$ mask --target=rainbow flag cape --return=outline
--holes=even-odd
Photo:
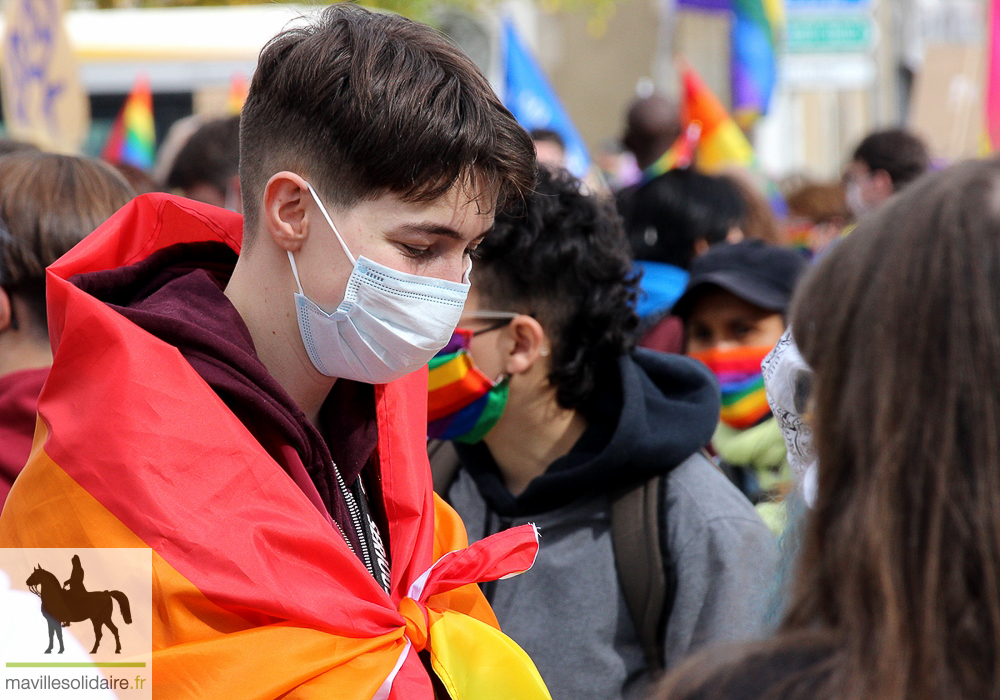
[[[38,424],[30,461],[12,489],[0,518],[0,547],[149,547],[153,555],[153,692],[157,698],[335,698],[349,700],[432,700],[435,691],[417,652],[426,649],[433,669],[453,700],[543,700],[550,697],[530,660],[499,628],[476,583],[528,570],[538,550],[533,526],[512,529],[468,546],[463,526],[454,511],[433,494],[425,448],[427,377],[422,371],[375,389],[378,432],[377,452],[392,560],[390,593],[381,589],[338,532],[177,351],[69,282],[71,275],[128,266],[172,244],[219,241],[239,250],[242,226],[239,215],[164,194],[138,197],[47,270],[48,308],[55,363],[39,400]]]
[[[986,73],[986,95],[985,108],[986,136],[987,144],[985,150],[987,154],[1000,150],[1000,0],[991,0],[989,10]]]
[[[685,65],[682,71],[683,90],[682,117],[685,124],[700,123],[700,137],[696,150],[696,166],[709,173],[718,172],[730,166],[753,167],[757,159],[753,148],[737,124],[691,66]]]
[[[148,78],[140,76],[113,124],[101,153],[103,159],[112,163],[124,163],[146,170],[151,169],[154,163],[156,142],[152,105],[152,93]]]

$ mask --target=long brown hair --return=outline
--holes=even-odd
[[[791,315],[793,332],[804,358],[816,372],[812,418],[820,467],[818,496],[808,520],[788,611],[776,637],[741,657],[744,664],[765,649],[771,654],[791,651],[807,635],[825,640],[832,652],[812,681],[781,689],[781,698],[910,700],[999,698],[1000,646],[1000,160],[966,162],[920,180],[866,219],[815,268],[798,291]]]

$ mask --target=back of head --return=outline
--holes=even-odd
[[[565,150],[566,146],[564,139],[557,131],[545,128],[538,128],[530,130],[529,134],[533,142],[545,142],[553,144],[561,149]]]
[[[230,179],[238,175],[239,165],[239,139],[240,117],[236,115],[212,120],[205,123],[194,132],[177,154],[166,180],[167,188],[179,188],[187,192],[197,185],[201,184],[210,185],[220,192],[224,198]]]
[[[635,194],[629,219],[626,223],[629,240],[635,259],[667,263],[686,269],[691,265],[696,242],[703,240],[710,246],[723,241],[731,228],[740,226],[746,210],[739,192],[730,180],[720,177],[706,175],[690,169],[676,169],[667,172],[642,186]]]
[[[655,93],[646,97],[637,98],[630,106],[626,114],[626,125],[622,140],[625,147],[635,155],[638,166],[643,170],[658,159],[680,137],[682,130],[679,107],[676,102],[662,95]]]
[[[786,196],[786,201],[790,215],[805,218],[816,224],[834,221],[846,222],[852,216],[848,208],[843,184],[836,182],[823,183],[817,182],[806,182],[797,187]]]
[[[778,243],[779,237],[778,223],[770,202],[758,186],[752,182],[750,173],[734,171],[722,176],[726,180],[730,182],[740,195],[744,210],[744,215],[738,224],[745,238],[755,240],[761,240],[773,244]]]
[[[920,180],[866,220],[822,261],[797,291],[791,322],[803,356],[815,371],[813,424],[820,468],[818,497],[806,537],[786,629],[830,627],[845,648],[840,680],[851,691],[836,697],[877,697],[885,700],[994,697],[1000,694],[1000,495],[1000,294],[1000,160],[966,162]]]
[[[567,408],[579,407],[592,393],[599,368],[630,350],[638,318],[634,309],[637,287],[620,223],[611,201],[582,193],[579,181],[564,171],[551,171],[542,167],[535,191],[522,203],[497,217],[494,229],[478,248],[472,278],[484,308],[530,314],[540,322],[550,339],[552,347],[550,381],[556,388],[558,403]]]
[[[22,298],[27,302],[35,323],[44,332],[45,312],[44,270],[135,196],[127,181],[108,164],[96,159],[40,152],[24,151],[0,157],[0,216],[10,231],[0,237],[0,285],[11,294]]]
[[[852,156],[852,160],[863,162],[870,171],[884,170],[889,176],[896,192],[926,172],[930,164],[930,157],[926,145],[916,136],[903,128],[895,128],[875,132],[865,137],[857,147]]]
[[[534,173],[534,150],[530,138],[505,108],[474,64],[441,34],[426,26],[392,14],[376,13],[348,3],[339,3],[322,10],[308,25],[283,31],[263,48],[242,113],[240,176],[246,222],[245,235],[252,236],[258,223],[264,187],[271,175],[288,169],[310,180],[324,200],[343,207],[391,192],[408,201],[433,201],[458,183],[498,197],[498,204],[529,191]],[[487,211],[495,202],[482,203]]]

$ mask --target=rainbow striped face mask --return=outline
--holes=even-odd
[[[705,364],[716,376],[720,385],[722,403],[719,420],[734,428],[740,430],[752,427],[769,414],[770,410],[766,398],[761,365],[764,358],[770,351],[772,347],[736,347],[723,349],[714,349],[690,355]]]
[[[506,376],[494,381],[481,372],[474,364],[468,352],[469,343],[475,332],[465,329],[456,329],[451,340],[429,363],[428,428],[428,438],[450,440],[469,444],[478,443],[494,427],[501,416],[507,402],[509,385]],[[501,324],[485,330],[500,328]]]

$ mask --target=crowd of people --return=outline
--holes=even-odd
[[[558,132],[521,129],[467,56],[419,22],[338,4],[265,46],[241,116],[179,124],[155,173],[138,175],[97,160],[4,143],[0,171],[0,547],[150,547],[153,552],[153,693],[158,697],[516,698],[691,700],[991,698],[1000,692],[1000,398],[1000,160],[977,160],[935,169],[920,138],[895,127],[860,140],[839,181],[788,180],[776,210],[752,173],[701,173],[696,163],[608,190],[599,176],[582,182],[563,169],[565,146]],[[682,137],[677,105],[655,93],[629,106],[620,141],[643,170]]]

